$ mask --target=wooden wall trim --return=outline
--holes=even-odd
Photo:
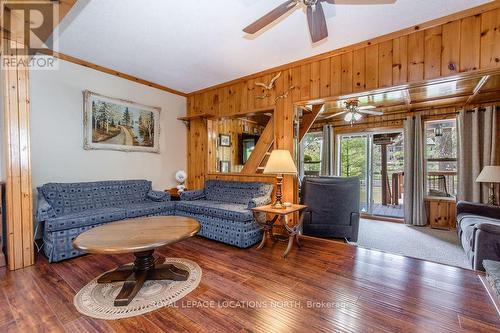
[[[56,58],[63,60],[82,66],[105,73],[111,75],[119,77],[126,80],[132,81],[136,83],[144,85],[184,97],[188,97],[188,94],[177,90],[148,81],[125,73],[92,63],[69,55],[58,52],[51,51],[52,53],[47,52],[46,54],[52,55]]]
[[[455,13],[406,28],[365,41],[330,51],[314,56],[292,62],[271,68],[248,75],[229,81],[208,87],[195,91],[189,93],[188,96],[205,92],[210,90],[227,86],[243,81],[257,78],[269,74],[289,69],[298,66],[308,64],[330,58],[335,56],[365,48],[391,40],[397,39],[398,45],[400,41],[399,39],[419,31],[436,27],[441,25],[447,28],[447,32],[451,34],[456,34],[458,29],[453,25],[447,25],[468,17],[472,17],[500,8],[500,0],[495,1]],[[452,55],[454,50],[448,50],[447,45],[442,45],[447,48],[443,52],[451,52]]]
[[[12,270],[32,265],[34,261],[33,236],[33,218],[31,172],[30,147],[29,106],[29,70],[27,66],[21,64],[15,67],[3,70],[5,141],[6,147],[5,151],[6,169],[6,223],[8,266]],[[8,56],[19,58],[28,57],[20,52],[25,50],[18,49],[18,54],[13,53]]]
[[[6,205],[5,209],[6,219],[6,233],[8,268],[12,270],[26,267],[34,264],[33,219],[33,193],[31,175],[30,128],[30,105],[28,55],[27,46],[16,40],[18,36],[2,33],[1,45],[8,43],[15,43],[16,48],[10,50],[8,55],[4,54],[0,57],[7,56],[22,60],[14,67],[3,68],[1,73],[4,113],[4,129],[5,141],[4,146],[6,174],[6,184],[5,189]],[[59,21],[52,28],[48,28],[43,31],[43,36],[50,36],[53,30],[72,8],[77,0],[59,0]],[[19,17],[13,17],[11,22],[14,27],[25,24]]]

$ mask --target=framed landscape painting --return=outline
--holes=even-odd
[[[84,149],[97,149],[146,152],[159,153],[159,132],[160,108],[143,105],[128,101],[104,96],[88,91],[84,91]]]

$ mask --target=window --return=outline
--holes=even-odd
[[[425,123],[425,144],[426,168],[427,178],[426,182],[427,194],[431,196],[455,196],[457,188],[457,131],[455,118],[449,120],[429,121]]]
[[[323,144],[323,134],[320,132],[313,133],[307,133],[301,143],[302,147],[302,159],[303,169],[304,175],[309,176],[318,176],[321,171],[321,164]]]

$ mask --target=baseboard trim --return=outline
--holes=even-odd
[[[398,218],[385,217],[372,215],[364,213],[361,213],[360,216],[361,218],[365,219],[381,221],[397,223],[404,224],[404,219]]]

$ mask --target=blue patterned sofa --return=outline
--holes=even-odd
[[[142,216],[165,215],[175,215],[175,203],[170,201],[170,194],[163,192],[153,191],[150,180],[126,180],[124,181],[107,181],[80,183],[48,183],[38,188],[38,203],[36,217],[36,222],[43,227],[43,250],[50,262],[56,262],[83,254],[72,247],[72,242],[75,237],[92,227],[114,221]]]
[[[250,208],[271,203],[272,184],[255,182],[240,182],[213,180],[207,180],[204,189],[182,192],[181,199],[176,205],[176,215],[192,217],[198,220],[201,225],[200,236],[219,241],[242,248],[248,248],[261,240],[262,234],[261,230],[255,221]]]

